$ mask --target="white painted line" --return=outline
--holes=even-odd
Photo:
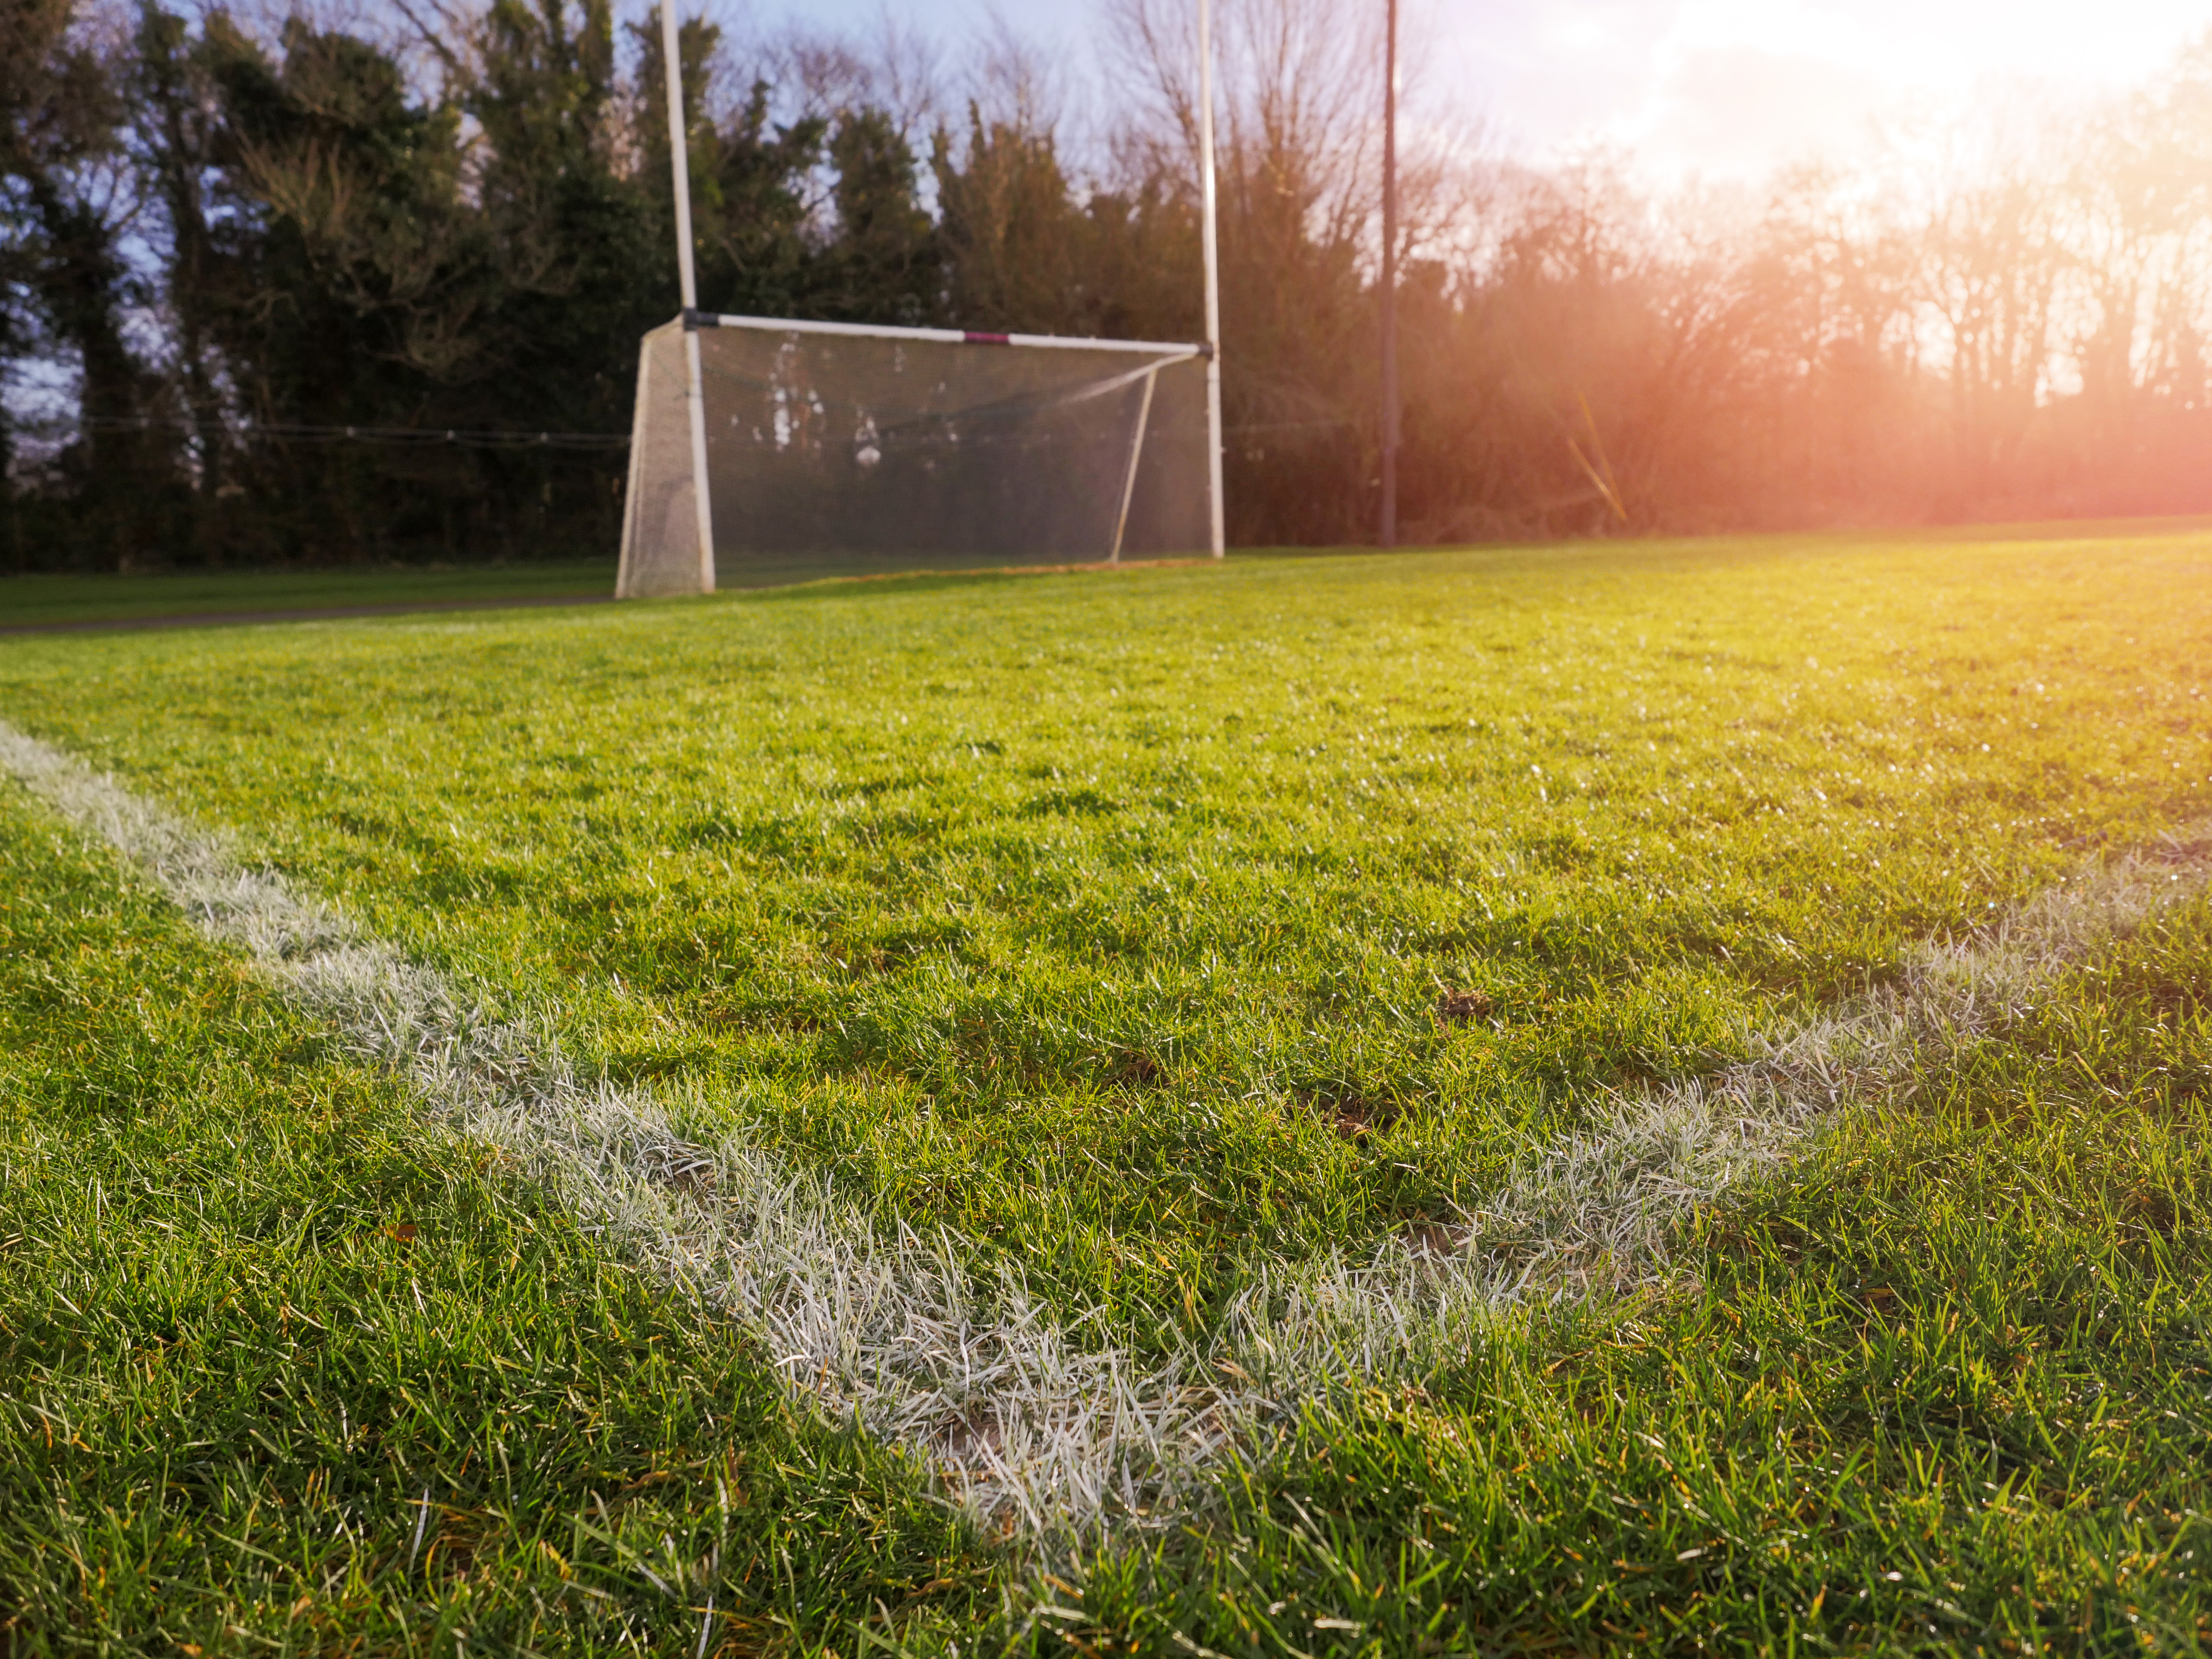
[[[289,994],[331,1021],[355,1050],[408,1078],[441,1120],[509,1152],[651,1267],[753,1330],[792,1387],[927,1458],[953,1496],[988,1528],[1051,1534],[1106,1519],[1163,1519],[1224,1447],[1289,1407],[1356,1377],[1417,1372],[1516,1302],[1614,1290],[1665,1273],[1669,1233],[1685,1210],[1782,1164],[1805,1134],[1838,1109],[1881,1103],[1910,1078],[1980,1041],[2084,954],[2207,884],[2212,844],[2185,837],[2086,872],[1972,940],[1919,950],[1898,984],[1759,1042],[1755,1058],[1708,1079],[1616,1101],[1590,1128],[1530,1155],[1480,1209],[1417,1242],[1273,1268],[1237,1300],[1209,1345],[1158,1364],[1095,1340],[1092,1319],[1054,1320],[1010,1270],[979,1282],[952,1238],[879,1231],[817,1176],[794,1170],[738,1136],[709,1146],[688,1137],[663,1099],[578,1078],[548,1035],[491,1018],[463,994],[202,831],[0,721],[0,763],[46,803],[143,871],[211,938],[246,952]]]
[[[1712,1076],[1613,1100],[1589,1127],[1528,1154],[1480,1208],[1418,1239],[1393,1243],[1367,1260],[1304,1263],[1268,1275],[1243,1298],[1235,1323],[1242,1362],[1270,1394],[1289,1398],[1301,1381],[1342,1374],[1348,1358],[1365,1370],[1408,1370],[1464,1349],[1470,1324],[1516,1301],[1613,1292],[1656,1280],[1669,1270],[1668,1239],[1683,1214],[1745,1181],[1780,1170],[1805,1137],[1840,1110],[1893,1103],[1917,1076],[1941,1069],[2025,1013],[2031,1002],[2074,963],[2212,882],[2212,825],[2197,825],[2100,866],[2087,866],[1989,928],[1961,940],[1917,946],[1893,984],[1750,1042],[1754,1057]]]
[[[589,1223],[607,1226],[646,1264],[745,1323],[793,1387],[922,1454],[984,1525],[1042,1530],[1097,1516],[1158,1489],[1162,1475],[1204,1464],[1232,1430],[1194,1360],[1139,1374],[1127,1356],[1048,1316],[1012,1275],[978,1285],[948,1239],[880,1234],[817,1176],[794,1170],[739,1138],[708,1146],[687,1138],[662,1100],[577,1077],[550,1036],[493,1018],[434,973],[410,964],[270,872],[252,868],[224,843],[0,721],[0,764],[47,804],[142,869],[211,939],[243,951],[289,995],[331,1021],[353,1049],[408,1078],[435,1114],[462,1133],[505,1149],[551,1184]]]

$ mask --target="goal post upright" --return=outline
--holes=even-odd
[[[649,337],[641,343],[629,451],[623,500],[623,516],[615,597],[618,599],[632,597],[635,590],[634,571],[639,537],[640,506],[649,429],[647,417],[652,393],[652,349]]]
[[[1220,337],[1211,12],[1211,0],[1198,0],[1199,87],[1198,137],[1200,154],[1204,306],[1210,510],[1210,553],[1215,560],[1224,557],[1225,545],[1223,480]]]
[[[1397,328],[1397,125],[1399,0],[1386,0],[1386,33],[1382,207],[1382,246],[1378,287],[1380,291],[1381,471],[1379,542],[1383,548],[1395,548],[1398,539],[1398,469],[1401,429]]]
[[[698,592],[709,594],[715,590],[715,568],[707,450],[703,378],[696,328],[698,306],[689,187],[688,146],[684,117],[678,30],[672,0],[661,0],[660,8],[681,301],[684,328],[684,346],[692,496],[697,541]]]

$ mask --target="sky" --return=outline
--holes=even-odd
[[[1847,155],[1875,120],[1939,115],[1986,86],[2024,84],[2060,98],[2140,82],[2212,25],[2212,9],[2165,0],[1404,0],[1408,38],[1419,39],[1426,94],[1479,117],[1530,160],[1600,142],[1619,148],[1659,176],[1750,179],[1812,154]],[[765,25],[787,19],[862,29],[889,11],[950,46],[979,33],[994,12],[1079,62],[1103,5],[1085,0],[752,0],[751,14]]]

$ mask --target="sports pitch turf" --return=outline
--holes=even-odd
[[[701,1139],[744,1131],[892,1230],[945,1231],[975,1274],[1014,1272],[1051,1313],[1141,1354],[1188,1351],[1267,1273],[1449,1224],[1618,1095],[1714,1073],[1774,1029],[1893,979],[1919,940],[1967,934],[2122,848],[2212,813],[2202,666],[2212,635],[2212,537],[2187,534],[2034,543],[1739,543],[1289,562],[1093,576],[888,583],[605,611],[0,646],[0,715],[237,841],[416,961],[556,1037],[582,1073],[660,1096]],[[1380,1388],[1347,1370],[1247,1441],[1173,1527],[1040,1545],[979,1536],[948,1518],[916,1461],[787,1400],[744,1333],[634,1273],[514,1170],[429,1129],[383,1079],[19,797],[5,795],[6,1228],[0,1597],[32,1644],[334,1648],[466,1628],[472,1646],[811,1646],[1304,1653],[1511,1648],[2079,1650],[2212,1644],[2205,986],[2212,909],[2196,899],[2093,954],[1988,1042],[1939,1057],[1808,1144],[1789,1171],[1694,1213],[1639,1289],[1525,1306],[1462,1332],[1455,1356]]]
[[[385,567],[246,570],[145,574],[51,574],[0,576],[0,630],[63,627],[150,619],[188,620],[210,615],[276,613],[379,606],[477,605],[493,600],[539,601],[611,593],[616,578],[613,565],[590,560],[458,567]]]

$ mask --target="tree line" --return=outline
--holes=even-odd
[[[0,38],[0,569],[607,555],[618,534],[638,336],[676,309],[673,219],[657,27],[601,0],[394,0],[367,21],[112,0],[13,0]],[[1602,155],[1540,167],[1498,155],[1438,88],[1416,110],[1401,219],[1401,524],[1417,541],[2212,508],[2212,48],[2199,46],[2136,93],[2071,110],[2007,112],[1873,149],[1851,167],[1796,167],[1758,189],[1651,191]],[[1150,338],[1197,338],[1201,313],[1190,15],[1178,0],[1121,0],[1088,115],[1059,68],[1003,35],[969,74],[950,73],[917,41],[737,40],[696,16],[680,33],[702,305],[755,314]],[[1372,533],[1377,488],[1378,54],[1358,9],[1328,0],[1226,0],[1219,148],[1229,534],[1237,544],[1358,542]]]

